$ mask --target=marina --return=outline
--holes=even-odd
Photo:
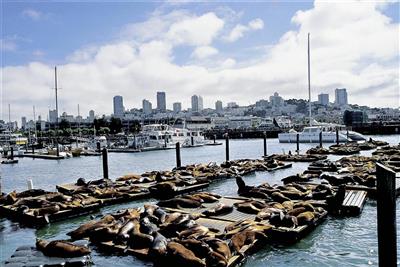
[[[292,163],[290,168],[269,172],[270,174],[268,180],[263,180],[267,172],[260,171],[256,172],[249,172],[247,175],[243,176],[246,183],[257,185],[264,182],[270,183],[274,181],[278,184],[282,184],[279,180],[289,175],[299,173],[306,169],[309,163],[299,162],[297,163]],[[258,159],[262,154],[262,140],[253,140],[233,141],[232,139],[230,146],[231,152],[231,157],[234,159],[251,158]],[[350,191],[352,190],[346,192],[345,206],[347,211],[353,215],[360,214],[354,218],[359,219],[364,216],[365,211],[371,212],[371,203],[367,200],[366,202],[366,191]],[[199,155],[203,154],[205,159],[207,154],[214,150],[220,150],[215,155],[216,162],[223,163],[224,159],[224,146],[208,147],[204,146],[187,150],[184,149],[181,151],[182,155],[182,159],[185,164],[189,163],[187,157],[193,153],[190,152],[196,149]],[[229,195],[234,196],[237,189],[235,182],[235,179],[220,179],[214,184],[209,185],[206,191],[221,193],[225,195]],[[115,154],[109,154],[110,175],[115,178],[122,177],[127,173],[138,172],[146,173],[152,170],[151,165],[147,165],[151,168],[138,168],[125,167],[125,171],[113,168],[113,164],[121,160],[119,153]],[[173,169],[175,163],[173,150],[165,150],[163,151],[157,151],[141,154],[121,154],[127,157],[134,157],[130,160],[135,160],[135,157],[150,157],[156,158],[162,156],[166,157],[161,153],[169,154],[170,160],[161,165],[165,165],[159,169],[164,170]],[[101,159],[91,157],[85,158],[72,158],[61,161],[55,164],[66,163],[73,160],[75,164],[79,161],[97,162],[97,166],[93,166],[93,170],[96,170],[98,174],[94,177],[101,177]],[[115,211],[125,207],[140,207],[141,200],[127,200],[131,203],[134,201],[134,204],[124,204],[119,202],[121,204],[109,203],[113,205],[108,208],[102,208],[101,211],[102,214]],[[126,259],[123,259],[116,256],[109,256],[105,257],[95,251],[91,254],[95,263],[97,258],[101,263],[107,263],[107,259],[120,258],[116,261],[126,265]],[[212,220],[221,220],[227,222],[238,219],[237,214],[233,217],[228,217],[223,219],[218,217],[202,218],[202,222],[209,226],[214,224],[218,225],[219,224]],[[306,231],[301,231],[297,234],[291,233],[286,233],[286,237],[290,237],[294,240],[302,240],[303,237],[306,240],[313,240],[313,233],[308,233],[310,234],[304,237]],[[268,141],[268,149],[271,154],[275,152],[279,155],[282,151],[277,139],[273,139]],[[57,225],[61,224],[66,230],[76,224],[71,224],[67,222],[53,222],[49,225],[44,227],[43,229],[51,229]],[[259,251],[251,256],[250,258],[244,261],[244,265],[252,264],[248,266],[257,266],[257,259]],[[55,233],[50,236],[44,236],[50,239],[59,238],[65,235],[65,231]],[[194,163],[203,163],[201,156],[189,159]],[[50,164],[54,161],[43,161],[38,159],[33,164]],[[274,243],[269,245],[263,245],[260,253],[265,254],[264,250],[269,246],[274,247]],[[252,147],[244,153],[240,148],[244,145]],[[389,143],[396,144],[397,136],[393,136],[393,139],[389,139]],[[303,151],[307,150],[312,146],[303,144],[301,147]],[[371,151],[361,151],[361,155],[371,155]],[[1,219],[2,224],[7,228],[8,223],[6,219]],[[40,186],[40,180],[34,179],[35,187],[39,187],[38,182]],[[293,145],[285,145],[287,151],[293,149]],[[24,163],[28,163],[33,159],[20,159]],[[3,188],[8,185],[5,182],[5,177],[2,178]],[[24,190],[26,185],[24,183],[20,185],[20,190]],[[113,246],[109,243],[106,243],[101,245],[102,247]],[[328,222],[322,223],[322,227],[327,224],[332,224],[328,218]],[[336,160],[340,158],[339,156],[328,156]],[[66,177],[64,181],[71,181],[72,177]],[[280,254],[274,248],[273,250],[277,254],[272,257],[273,258]],[[84,220],[85,216],[77,218],[80,221]],[[137,262],[130,257],[131,263]],[[136,264],[141,267],[140,259]],[[367,259],[369,257],[373,258],[373,255],[367,255]],[[277,239],[276,234],[278,233],[274,233],[274,239]],[[53,191],[55,187],[47,189]],[[116,162],[112,157],[117,157]],[[90,165],[85,164],[90,170]],[[89,177],[89,176],[82,174],[81,176]],[[351,219],[339,219],[342,220],[353,220]],[[10,254],[4,257],[11,255],[11,248],[9,253]],[[76,190],[76,188],[69,188],[72,190]],[[24,231],[30,232],[26,228]],[[282,248],[284,252],[287,248]],[[297,247],[296,242],[293,246]],[[39,233],[43,231],[38,229]],[[76,219],[72,219],[72,221],[76,221]],[[294,251],[291,253],[299,253]],[[304,241],[297,241],[301,243]],[[92,212],[96,212],[94,209]],[[183,209],[181,212],[185,212]],[[17,173],[21,171],[20,169]],[[365,192],[361,194],[360,192]]]

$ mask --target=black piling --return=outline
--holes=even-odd
[[[108,167],[108,152],[106,148],[103,148],[102,152],[103,166],[103,177],[104,179],[108,179],[109,178]]]
[[[32,145],[32,154],[36,153],[35,152],[33,144]]]
[[[299,147],[299,133],[297,133],[296,138],[296,151],[298,154],[300,150]]]
[[[264,156],[267,156],[267,136],[266,132],[264,132],[263,137],[264,143],[263,141]]]
[[[97,142],[96,147],[97,145],[97,151],[100,152],[101,151],[100,142]]]
[[[194,138],[195,137],[191,136],[191,146],[194,146]]]
[[[336,130],[336,144],[339,145],[339,131],[337,127]]]
[[[215,145],[216,142],[216,135],[213,135],[213,141]]]
[[[391,267],[397,266],[396,220],[396,191],[395,187],[396,175],[394,171],[379,163],[376,164],[377,179],[377,215],[378,245],[379,267]]]
[[[181,166],[181,159],[180,148],[180,144],[178,141],[176,144],[176,164],[177,168],[180,168]]]
[[[319,145],[321,149],[323,147],[322,132],[323,131],[320,131],[319,136]]]
[[[226,157],[226,161],[229,161],[229,135],[226,133],[225,139],[226,143],[225,147]]]
[[[10,157],[12,161],[14,158],[14,149],[15,148],[11,147],[11,152],[10,150],[11,154]]]

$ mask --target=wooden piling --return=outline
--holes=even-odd
[[[103,177],[104,179],[108,179],[109,178],[108,167],[108,152],[106,148],[103,148],[102,152],[103,166]]]
[[[100,142],[98,142],[96,143],[97,149],[97,151],[100,152],[101,151]]]
[[[180,148],[180,144],[178,141],[176,144],[176,164],[177,168],[180,168],[181,166],[181,161]]]
[[[264,152],[264,156],[267,156],[267,134],[268,133],[264,132],[263,139],[264,140],[263,144]]]
[[[33,144],[32,145],[32,154],[36,153],[35,152]]]
[[[195,137],[191,136],[191,146],[194,146],[194,138]]]
[[[226,152],[225,150],[226,154],[226,161],[229,161],[229,136],[227,132],[225,137],[226,143],[225,148]]]
[[[299,133],[297,133],[296,138],[296,152],[300,153],[299,152],[300,150],[299,149]]]
[[[377,182],[377,219],[378,241],[378,249],[379,267],[386,267],[397,266],[396,222],[396,197],[395,193],[396,191],[395,187],[396,175],[394,171],[387,167],[379,163],[376,164]]]
[[[322,131],[320,131],[319,136],[319,144],[321,149],[323,146],[322,142],[323,144],[322,135]]]
[[[336,128],[336,144],[339,145],[339,130],[340,129]]]
[[[10,150],[11,148],[11,154],[10,157],[12,161],[14,158],[14,148],[11,146]]]
[[[216,135],[214,133],[213,138],[214,145],[216,142]]]

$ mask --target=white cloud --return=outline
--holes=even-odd
[[[22,15],[27,18],[29,18],[33,20],[40,20],[43,16],[43,14],[39,11],[29,8],[30,9],[25,9],[22,11]]]
[[[1,51],[16,51],[17,47],[16,43],[15,42],[15,41],[7,39],[2,39],[0,40],[1,44]]]
[[[195,49],[191,55],[191,57],[199,59],[204,59],[215,55],[218,54],[218,50],[216,48],[209,46],[200,46]]]
[[[247,27],[246,25],[238,24],[232,29],[228,35],[224,37],[224,41],[225,40],[229,42],[234,42],[243,37],[246,32],[259,30],[263,29],[264,25],[264,22],[259,18],[252,20],[248,23]]]
[[[189,106],[191,94],[201,94],[204,98],[205,106],[213,106],[217,96],[225,102],[233,100],[243,104],[267,97],[276,91],[286,98],[307,98],[307,33],[311,32],[311,82],[313,99],[320,92],[330,93],[332,98],[335,87],[344,87],[348,89],[350,103],[355,103],[373,106],[385,106],[398,107],[399,92],[398,88],[399,80],[398,66],[399,62],[399,24],[391,21],[376,4],[369,2],[334,3],[316,2],[312,9],[297,12],[292,19],[297,30],[287,31],[275,44],[265,44],[266,50],[255,50],[261,53],[242,61],[235,62],[236,55],[225,58],[223,51],[213,57],[214,66],[204,66],[195,61],[185,62],[178,64],[174,62],[178,45],[183,44],[199,47],[213,47],[212,43],[218,36],[222,22],[216,22],[220,19],[210,13],[196,16],[187,12],[180,11],[184,16],[181,21],[170,14],[160,14],[161,18],[170,15],[168,23],[162,22],[152,30],[160,35],[148,35],[136,42],[129,38],[94,48],[84,48],[75,52],[65,64],[59,66],[60,100],[60,111],[75,112],[77,103],[81,104],[82,113],[87,113],[91,108],[100,113],[112,113],[112,97],[117,94],[124,95],[125,107],[140,107],[142,99],[147,98],[155,103],[155,91],[162,89],[166,91],[169,106],[176,101],[181,101],[184,105]],[[3,106],[6,110],[7,103],[11,103],[15,119],[31,113],[31,106],[35,104],[39,113],[46,117],[49,106],[53,107],[53,67],[43,63],[33,62],[22,66],[7,66],[2,68]],[[199,36],[192,35],[203,27],[209,33]],[[175,41],[169,38],[170,34],[177,37]],[[261,25],[253,22],[253,27],[257,28]],[[155,20],[155,15],[149,20]],[[3,110],[4,117],[7,112]]]

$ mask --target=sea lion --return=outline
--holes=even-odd
[[[207,266],[220,267],[225,267],[228,265],[228,261],[224,256],[219,253],[215,251],[212,251],[207,255],[206,260],[206,264]]]
[[[152,235],[159,230],[157,226],[155,224],[151,223],[148,217],[147,217],[140,219],[140,231],[145,234]]]
[[[200,197],[203,201],[203,202],[208,203],[213,203],[218,201],[221,197],[218,195],[208,193],[204,192],[205,193],[197,193],[192,196]]]
[[[195,255],[192,251],[186,248],[182,245],[176,242],[169,242],[167,246],[167,252],[168,250],[167,256],[168,262],[170,265],[183,266],[204,267],[206,266],[205,262],[200,259],[197,257]]]
[[[71,236],[72,239],[81,239],[89,236],[89,233],[93,230],[104,226],[115,221],[114,217],[110,215],[105,215],[101,220],[97,221],[90,221],[87,223],[82,225],[76,229],[72,231],[67,233],[67,235]]]
[[[243,246],[251,244],[255,241],[258,240],[266,241],[267,237],[264,233],[250,230],[244,230],[233,235],[230,241],[230,247],[231,245],[233,251],[239,254],[243,254],[240,251]]]
[[[158,218],[160,223],[163,224],[165,222],[167,215],[167,213],[162,209],[158,207],[157,206],[157,210],[156,208],[153,214]]]
[[[297,220],[299,225],[305,225],[310,223],[314,220],[315,216],[313,212],[307,211],[302,213],[301,213],[297,216]]]
[[[150,247],[149,251],[149,255],[154,256],[157,258],[166,254],[167,250],[167,246],[168,242],[166,238],[161,234],[157,232],[155,232],[154,235],[154,239],[152,244]]]
[[[179,237],[182,238],[197,238],[197,237],[206,235],[209,231],[209,228],[200,225],[196,225],[188,229],[184,230],[179,233]]]
[[[285,215],[282,218],[282,216],[277,214],[273,214],[269,219],[270,224],[271,224],[277,227],[282,227],[293,228],[297,226],[298,225],[298,221],[296,217],[295,216]]]
[[[233,204],[236,206],[237,210],[244,213],[253,214],[257,214],[260,210],[260,208],[258,208],[250,201],[244,201],[246,202],[237,203]]]
[[[206,216],[217,216],[227,214],[233,211],[233,207],[232,205],[228,205],[223,203],[218,203],[215,207],[204,211],[201,213],[204,214]]]
[[[42,207],[44,208],[35,209],[33,213],[35,217],[36,216],[41,216],[49,214],[53,214],[58,212],[60,211],[60,207],[57,205],[52,205],[54,206]]]
[[[76,184],[78,186],[86,186],[87,184],[86,180],[84,179],[86,178],[78,178]]]
[[[192,238],[188,238],[190,239],[177,240],[175,241],[183,245],[194,253],[196,256],[197,257],[201,259],[204,258],[212,251],[209,245],[203,241]]]
[[[66,241],[59,240],[48,242],[44,240],[37,239],[36,244],[36,248],[41,251],[47,256],[52,257],[57,257],[68,258],[79,257],[90,254],[91,252],[89,248],[83,246],[79,246]]]
[[[297,216],[302,213],[306,211],[306,208],[304,207],[300,207],[293,209],[288,212],[287,214],[293,216]]]
[[[295,204],[291,201],[286,201],[282,203],[282,205],[285,209],[287,211],[292,210],[294,205]]]
[[[130,231],[130,236],[127,243],[129,247],[137,249],[146,248],[150,247],[153,244],[154,238],[153,236],[146,234],[140,232],[140,224],[138,220],[134,220],[134,226],[131,232]]]
[[[94,243],[105,242],[113,240],[117,238],[119,232],[123,225],[122,222],[118,221],[117,223],[105,225],[102,227],[94,229],[90,232],[89,237],[90,241]]]
[[[277,202],[282,203],[286,201],[290,201],[291,199],[283,195],[282,193],[278,192],[273,192],[271,195],[272,199]]]
[[[118,233],[118,237],[119,239],[123,239],[125,240],[129,238],[129,232],[133,229],[135,225],[133,221],[134,220],[127,220],[127,221],[121,228]]]
[[[157,205],[162,207],[177,208],[198,208],[202,206],[202,204],[198,201],[182,198],[171,198],[173,199],[166,200],[162,200],[157,203]]]
[[[228,244],[225,241],[221,240],[221,239],[208,237],[208,238],[201,239],[204,241],[216,252],[222,255],[227,260],[229,260],[232,256],[232,254]]]

